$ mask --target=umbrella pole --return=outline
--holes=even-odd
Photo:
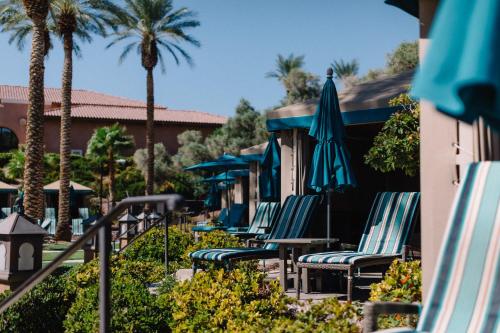
[[[327,248],[330,248],[330,239],[331,235],[332,211],[332,201],[331,203],[332,195],[332,191],[333,190],[329,189],[327,191]]]

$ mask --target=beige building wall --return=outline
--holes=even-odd
[[[421,214],[423,285],[424,298],[427,297],[434,272],[439,251],[443,240],[443,236],[450,211],[461,176],[465,170],[465,166],[473,160],[473,138],[471,126],[457,121],[437,111],[431,103],[422,100],[421,105],[421,152]],[[420,35],[419,46],[421,62],[424,57],[429,45],[429,30],[439,0],[420,0]]]
[[[293,131],[287,130],[289,131],[281,131],[281,195],[281,203],[283,204],[285,199],[290,195],[296,194],[295,184],[294,165],[295,161],[294,152],[294,138]]]

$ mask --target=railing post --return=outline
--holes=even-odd
[[[171,217],[171,212],[166,206],[164,223],[165,233],[164,240],[165,268],[165,273],[166,277],[169,273],[168,272],[169,263],[168,258],[168,227]]]
[[[107,221],[107,223],[103,225],[99,231],[99,257],[100,263],[99,308],[100,319],[99,332],[102,333],[108,333],[110,330],[110,265],[111,239],[111,221]]]

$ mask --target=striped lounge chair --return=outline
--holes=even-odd
[[[50,235],[54,235],[56,231],[56,227],[57,221],[56,217],[55,208],[48,207],[50,208],[45,208],[45,215],[44,219],[41,223],[41,227],[47,231]]]
[[[382,192],[377,194],[373,204],[357,251],[342,251],[328,252],[304,255],[298,258],[298,275],[299,277],[303,268],[310,269],[333,270],[347,271],[347,299],[351,301],[354,281],[354,270],[363,267],[389,264],[396,258],[401,257],[412,230],[413,222],[417,214],[420,196],[420,192]],[[298,298],[300,295],[300,283],[296,293]]]
[[[223,212],[222,210],[218,220],[223,225],[218,226],[198,225],[193,227],[192,230],[194,232],[210,232],[216,230],[226,230],[229,228],[237,227],[241,222],[248,208],[247,204],[233,204],[229,210],[226,210],[226,212],[223,216]]]
[[[319,202],[319,196],[315,195],[308,195],[304,196],[289,196],[285,201],[274,226],[270,233],[269,238],[277,239],[286,238],[295,238],[302,237],[305,233],[308,227],[310,221]],[[278,248],[278,244],[267,243],[262,247],[233,248],[215,249],[203,249],[190,253],[190,257],[193,262],[193,274],[198,269],[202,261],[207,261],[222,263],[226,268],[231,269],[234,262],[244,260],[278,258],[279,254]]]
[[[255,214],[251,223],[248,228],[228,228],[227,232],[242,239],[246,239],[260,235],[265,234],[267,230],[271,229],[278,216],[280,208],[280,202],[260,202],[257,207]]]
[[[491,333],[500,332],[500,162],[481,162],[470,165],[456,197],[440,253],[429,295],[425,303],[416,329],[391,329],[391,332],[427,332],[458,333],[472,332]],[[415,304],[393,303],[366,303],[365,308],[365,332],[372,332],[376,329],[377,315],[395,313],[420,313],[420,307]]]

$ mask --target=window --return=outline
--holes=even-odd
[[[83,156],[83,151],[80,149],[71,149],[71,154],[74,155]]]
[[[13,131],[8,128],[2,127],[0,127],[0,152],[4,152],[19,148],[18,147],[19,143],[17,136],[14,133]]]

